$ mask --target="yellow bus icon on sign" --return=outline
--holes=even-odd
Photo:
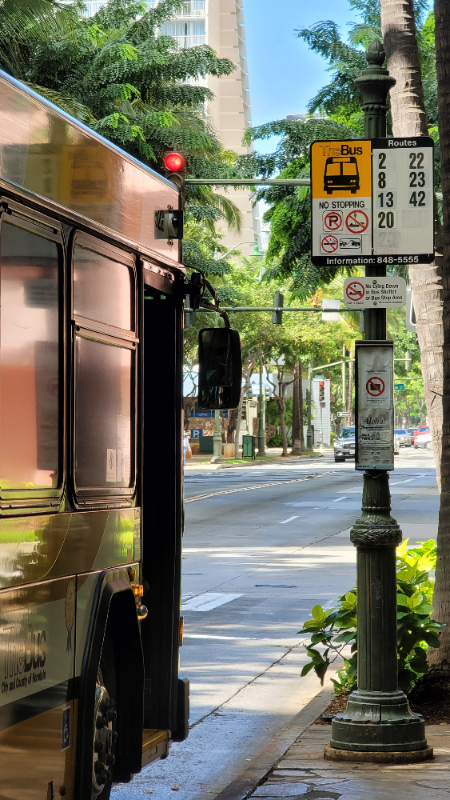
[[[331,195],[333,191],[349,190],[354,195],[360,188],[360,179],[357,160],[353,155],[348,157],[330,157],[326,159],[324,174],[324,191]]]

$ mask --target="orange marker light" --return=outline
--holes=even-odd
[[[144,589],[143,585],[135,584],[132,587],[133,593],[136,598],[139,598],[143,596]]]

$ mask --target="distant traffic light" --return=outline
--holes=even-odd
[[[276,310],[272,312],[272,324],[282,325],[282,309],[284,302],[284,297],[282,291],[278,291],[274,294],[273,305]]]
[[[325,383],[322,379],[319,384],[319,403],[322,404],[322,402],[325,406]]]

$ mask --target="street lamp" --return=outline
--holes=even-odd
[[[243,245],[249,244],[253,244],[254,248],[253,253],[248,257],[263,257],[264,254],[259,251],[258,242],[257,240],[252,240],[250,241],[244,241],[239,243],[235,245],[231,248],[223,255],[216,253],[215,260],[221,260],[225,259],[228,255],[238,248]]]

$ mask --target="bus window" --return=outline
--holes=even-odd
[[[59,276],[59,256],[57,243],[28,229],[3,221],[1,227],[1,284],[0,366],[1,372],[0,416],[0,485],[2,492],[57,488],[59,479],[58,429],[59,425],[58,399],[59,379],[59,307],[58,298]]]
[[[135,325],[135,291],[134,262],[129,255],[85,235],[77,235],[73,252],[73,308],[75,327],[74,400],[74,483],[77,496],[94,498],[93,502],[114,496],[129,498],[133,493],[135,481],[135,378],[136,339],[134,335]]]
[[[132,383],[134,351],[77,335],[76,343],[75,392],[75,482],[77,489],[132,488],[132,454],[133,450],[132,407],[133,398]]]
[[[94,320],[118,328],[131,331],[135,331],[133,293],[133,273],[129,267],[109,257],[104,253],[95,251],[76,243],[74,250],[74,267],[73,271],[74,287],[74,314],[87,319]]]

